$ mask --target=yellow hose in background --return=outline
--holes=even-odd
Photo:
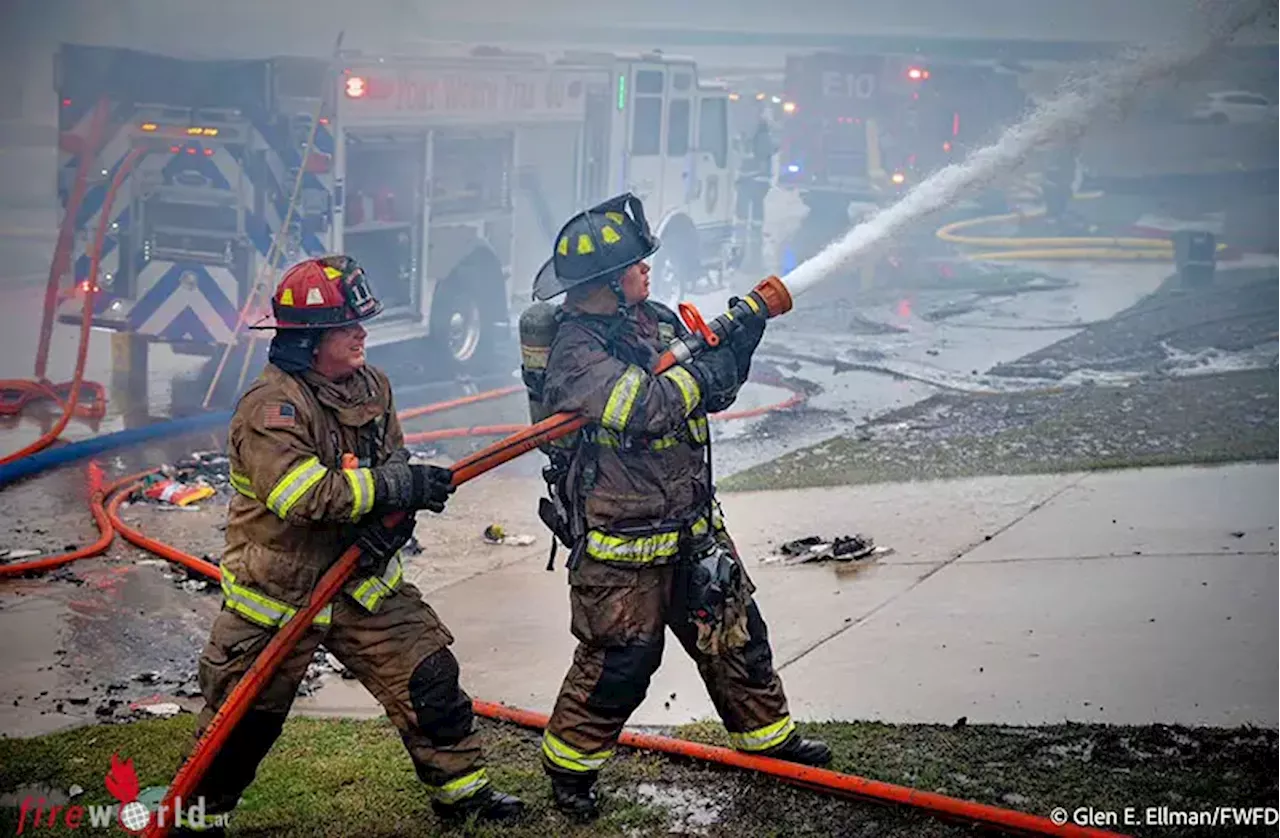
[[[1041,209],[980,217],[953,222],[938,229],[935,235],[941,241],[968,247],[983,248],[981,252],[966,253],[966,258],[975,261],[1012,261],[1016,260],[1051,261],[1172,261],[1174,254],[1172,241],[1165,239],[1126,237],[1019,237],[962,235],[959,231],[1040,217],[1046,213]],[[1074,200],[1088,200],[1102,197],[1101,192],[1075,194]],[[1225,245],[1218,244],[1218,251],[1224,250]]]

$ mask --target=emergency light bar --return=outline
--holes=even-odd
[[[144,122],[138,126],[140,131],[162,137],[178,138],[217,137],[221,134],[221,129],[216,127],[200,126],[163,125],[152,122]]]

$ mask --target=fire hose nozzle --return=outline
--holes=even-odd
[[[775,275],[771,275],[756,285],[750,296],[756,296],[765,307],[767,317],[772,318],[788,312],[792,309],[793,301],[790,291],[782,280]]]
[[[704,321],[694,305],[687,303],[680,303],[680,313],[692,334],[674,342],[660,361],[660,371],[668,368],[674,363],[682,363],[710,348],[716,346],[736,329],[743,320],[755,317],[772,318],[788,312],[792,307],[792,297],[785,283],[776,276],[768,276],[744,297],[735,299],[727,312],[708,323]]]

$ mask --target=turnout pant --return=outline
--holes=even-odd
[[[686,601],[690,564],[684,556],[670,565],[627,568],[607,565],[585,557],[570,574],[571,630],[579,642],[543,738],[543,765],[547,772],[591,776],[609,759],[626,721],[645,697],[651,678],[662,660],[665,631],[668,627],[695,662],[710,697],[736,749],[755,752],[783,743],[794,730],[781,680],[774,669],[767,627],[754,600],[748,608],[748,640],[744,646],[713,657],[698,651],[696,626],[690,620]]]
[[[487,784],[478,734],[474,733],[471,699],[460,687],[458,663],[448,648],[454,638],[414,586],[406,583],[383,600],[376,614],[367,611],[343,594],[333,600],[331,625],[313,627],[303,637],[232,734],[195,791],[195,797],[204,796],[209,814],[229,813],[254,778],[258,766],[277,739],[314,652],[321,643],[376,697],[399,732],[419,776],[439,802],[452,803],[470,796]],[[197,720],[197,740],[213,716],[277,630],[253,623],[224,608],[216,619],[198,664],[198,677],[206,705]]]

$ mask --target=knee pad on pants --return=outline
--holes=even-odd
[[[418,720],[418,726],[435,745],[454,745],[470,735],[473,729],[473,714],[471,700],[460,687],[458,662],[447,647],[419,661],[411,676],[409,686],[410,699]]]
[[[592,690],[587,703],[589,707],[609,712],[626,714],[635,710],[643,702],[652,676],[660,664],[662,652],[662,640],[660,635],[656,641],[637,642],[624,646],[607,648],[604,654],[600,677]]]

